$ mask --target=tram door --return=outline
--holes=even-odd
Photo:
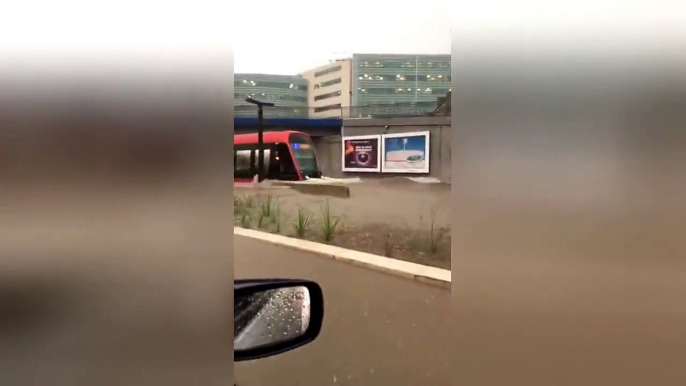
[[[270,150],[269,167],[267,173],[269,179],[278,180],[286,180],[288,181],[299,180],[299,176],[287,144],[283,143],[277,143],[272,145]]]

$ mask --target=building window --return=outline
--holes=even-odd
[[[415,57],[410,59],[391,59],[369,60],[363,60],[359,62],[358,67],[361,68],[400,68],[413,69],[417,67],[420,68],[451,68],[451,63],[449,58],[443,59],[430,59],[422,58],[418,60]]]
[[[401,95],[413,94],[420,89],[418,89],[411,87],[400,87],[396,88],[358,88],[361,94],[378,95],[396,95],[400,94]]]
[[[442,75],[438,74],[438,75],[433,74],[435,75],[427,74],[429,75],[420,76],[424,78],[425,79],[420,79],[418,80],[423,80],[431,82],[450,82],[451,80],[451,76],[449,75]]]
[[[377,75],[363,74],[357,78],[362,82],[451,82],[451,75],[434,74],[436,75],[404,75],[400,74],[392,75]]]
[[[366,81],[385,81],[392,80],[392,76],[373,75],[365,74],[361,75],[363,76],[359,76],[359,80]]]
[[[424,94],[437,95],[446,95],[449,90],[450,89],[444,88],[425,88],[423,89],[417,89],[420,93]]]
[[[314,73],[314,77],[319,77],[328,74],[340,71],[342,68],[343,67],[339,65],[334,67],[333,67]]]
[[[289,82],[267,81],[244,79],[240,80],[234,80],[234,86],[239,87],[260,87],[275,88],[297,90],[306,91],[308,86],[300,84],[296,84]]]
[[[359,63],[359,67],[362,68],[381,68],[385,67],[384,63],[377,61],[370,61],[366,60],[364,61]]]
[[[444,88],[432,88],[373,88],[369,89],[363,88],[358,88],[358,93],[366,95],[407,95],[416,93],[422,95],[438,95],[443,96],[447,94],[452,89]]]
[[[444,60],[428,60],[422,59],[417,62],[417,66],[420,68],[450,68],[452,64],[448,61]]]
[[[328,111],[330,110],[341,109],[342,107],[340,103],[338,104],[334,104],[315,108],[314,111],[315,113],[320,112]]]
[[[317,101],[334,97],[341,96],[341,91],[337,91],[335,92],[334,92],[318,95],[314,97],[314,101]]]
[[[314,89],[318,89],[337,84],[341,83],[341,78],[337,78],[332,80],[320,83],[314,85]]]
[[[366,60],[359,63],[358,67],[363,68],[415,68],[416,61],[414,59],[408,60],[389,59],[387,60],[380,60],[376,61],[370,60],[368,61]]]
[[[234,96],[235,99],[239,99],[252,98],[265,101],[287,101],[307,103],[307,97],[301,96],[284,95],[280,94],[268,93],[249,93],[243,94],[239,93],[235,93]]]

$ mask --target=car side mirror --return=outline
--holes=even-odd
[[[254,360],[286,352],[314,341],[320,333],[323,321],[324,309],[323,294],[320,286],[316,282],[302,280],[280,279],[271,279],[267,280],[256,280],[236,281],[234,287],[234,361]]]

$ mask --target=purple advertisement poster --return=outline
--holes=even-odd
[[[343,137],[342,143],[343,147],[342,152],[343,153],[342,168],[344,172],[381,172],[381,154],[380,149],[381,135],[372,135],[368,136]]]

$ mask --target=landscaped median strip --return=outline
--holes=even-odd
[[[417,281],[440,286],[450,290],[451,284],[451,271],[371,254],[329,245],[243,228],[234,226],[234,234],[252,238],[308,252],[327,256],[339,260],[404,277]]]

